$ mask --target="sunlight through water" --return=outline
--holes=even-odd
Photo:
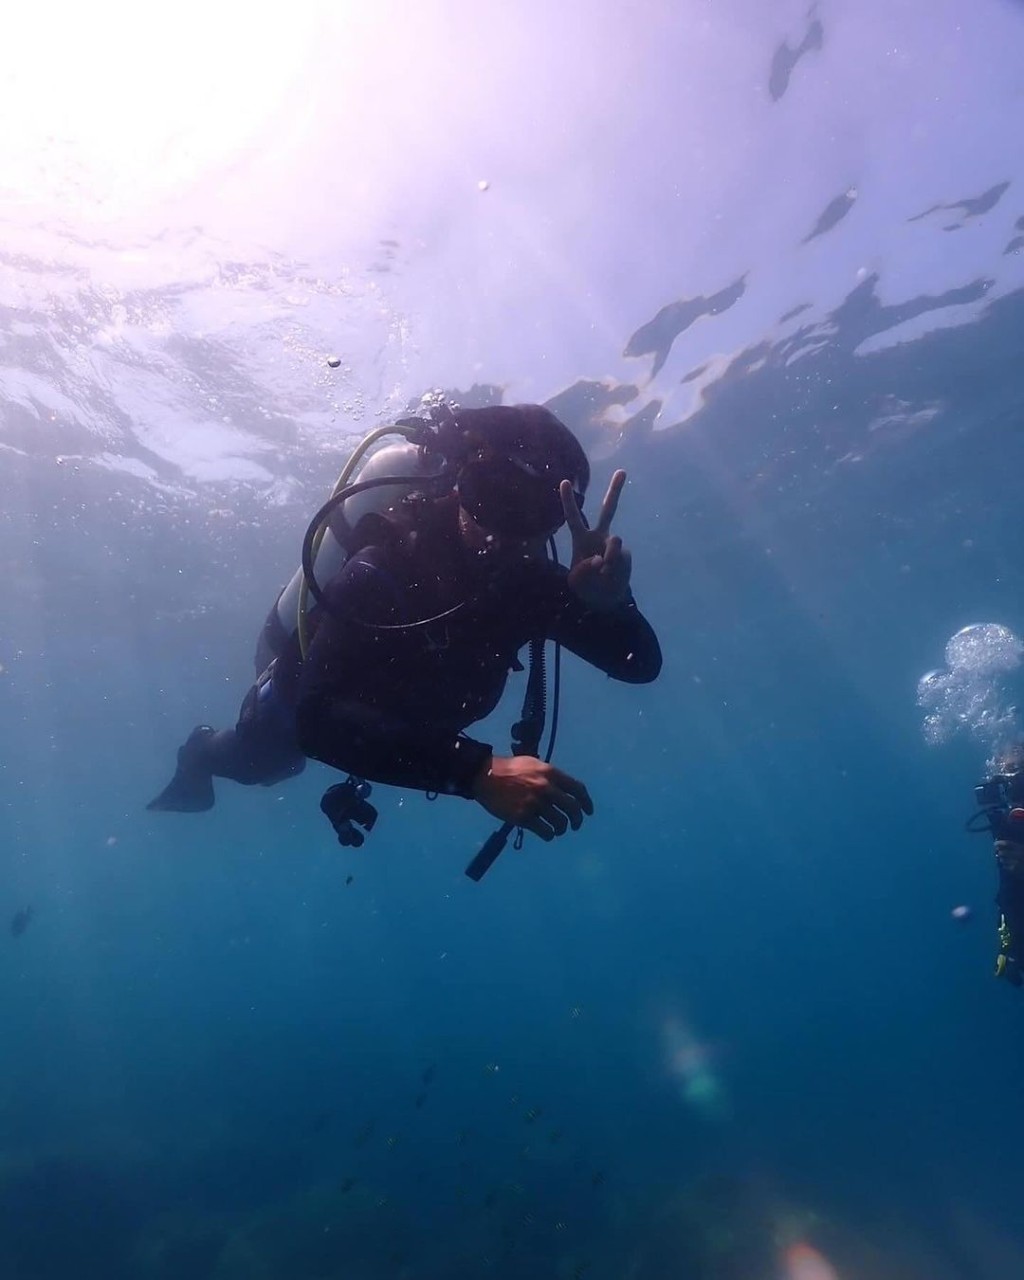
[[[0,54],[0,111],[6,121],[17,120],[18,127],[0,132],[0,200],[33,206],[61,203],[63,217],[105,220],[142,209],[187,187],[257,144],[261,127],[275,116],[297,80],[320,25],[322,5],[304,5],[291,12],[286,23],[259,19],[250,7],[234,1],[211,6],[192,0],[161,10],[110,0],[97,6],[21,5],[6,16],[3,50]],[[338,5],[336,20],[351,6]]]

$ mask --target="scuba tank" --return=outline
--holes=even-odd
[[[330,499],[314,518],[307,534],[307,547],[311,549],[313,575],[309,574],[305,563],[298,568],[278,596],[258,637],[255,659],[256,675],[264,673],[298,632],[303,651],[306,647],[306,627],[310,576],[315,576],[314,581],[324,584],[342,569],[352,551],[352,535],[361,518],[370,513],[385,515],[419,487],[436,487],[440,494],[451,482],[451,474],[444,466],[445,459],[438,449],[438,437],[425,419],[409,418],[370,433],[355,449],[338,478]],[[384,446],[366,457],[376,442],[391,434],[403,437],[403,442]]]

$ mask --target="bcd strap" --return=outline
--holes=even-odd
[[[520,718],[511,728],[512,750],[514,755],[539,755],[546,718],[547,692],[545,653],[543,640],[532,640],[529,647],[529,671]]]
[[[546,719],[546,672],[544,640],[531,640],[529,651],[529,673],[520,720],[514,724],[511,732],[513,755],[539,755]],[[467,867],[465,874],[477,883],[505,849],[510,834],[515,830],[514,848],[521,848],[523,835],[522,828],[516,828],[510,823],[506,823],[493,832]]]

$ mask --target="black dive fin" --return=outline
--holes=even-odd
[[[151,811],[184,812],[203,812],[213,808],[215,801],[212,774],[195,756],[202,754],[202,746],[214,734],[214,730],[206,726],[200,726],[192,733],[184,746],[179,749],[177,770],[171,781],[158,796],[146,806]]]
[[[182,812],[204,812],[214,807],[215,796],[212,778],[209,774],[199,775],[179,769],[167,787],[154,799],[147,804],[147,809],[151,811]]]

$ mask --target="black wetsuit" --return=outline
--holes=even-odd
[[[998,888],[996,902],[1008,934],[1001,953],[1006,957],[1005,976],[1016,986],[1021,986],[1024,981],[1024,873],[1007,871],[1000,863],[998,875]]]
[[[997,803],[986,806],[969,825],[969,829],[980,829],[977,817],[984,820],[994,839],[998,886],[995,902],[999,910],[999,930],[1000,954],[996,972],[1016,986],[1021,986],[1024,981],[1024,863],[1018,855],[1024,846],[1024,827],[1020,820],[1024,790],[1021,786],[1022,775],[1016,770],[1010,774],[990,779],[975,790]],[[999,848],[1001,843],[1005,846],[1001,855]]]
[[[511,670],[521,669],[516,656],[532,639],[552,639],[613,678],[632,683],[652,682],[661,670],[661,651],[654,632],[631,599],[612,611],[589,611],[567,587],[567,570],[543,559],[520,560],[498,567],[490,557],[469,551],[459,536],[455,501],[446,498],[421,509],[416,520],[397,533],[388,521],[324,589],[328,607],[318,609],[315,632],[305,661],[301,661],[294,641],[278,661],[274,673],[274,702],[293,708],[295,742],[303,754],[370,781],[468,797],[476,774],[492,752],[490,746],[465,736],[464,730],[496,708]]]

